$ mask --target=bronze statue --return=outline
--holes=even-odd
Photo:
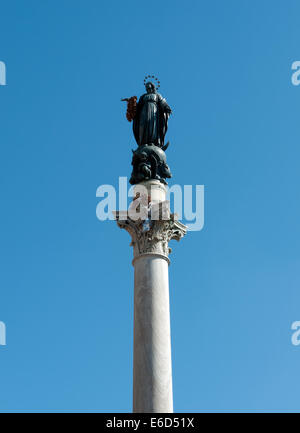
[[[133,161],[132,159],[133,171],[130,180],[130,184],[135,184],[144,180],[155,179],[159,180],[164,183],[166,183],[165,179],[171,177],[171,173],[166,161],[166,156],[164,152],[167,149],[169,142],[165,145],[164,141],[168,126],[168,120],[172,111],[166,101],[157,91],[160,86],[159,80],[153,76],[149,75],[145,77],[144,84],[147,92],[140,97],[138,103],[136,95],[130,98],[121,99],[127,102],[127,110],[126,117],[129,122],[133,121],[133,133],[139,148],[133,152]],[[152,81],[148,81],[149,78],[157,81],[157,88]]]

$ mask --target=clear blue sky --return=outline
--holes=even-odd
[[[174,176],[170,183],[205,185],[205,228],[201,231],[188,234],[180,244],[174,242],[170,270],[171,315],[175,411],[300,411],[300,347],[291,345],[291,322],[300,319],[299,178],[300,88],[291,85],[291,63],[300,59],[299,1],[151,1],[2,1],[0,17],[0,59],[7,65],[7,87],[0,86],[1,198],[1,228],[0,319],[7,325],[7,346],[0,346],[0,411],[71,411],[130,412],[132,407],[133,283],[132,253],[128,234],[117,228],[115,222],[99,222],[95,215],[97,187],[102,184],[118,185],[118,176],[130,176],[131,149],[135,144],[119,98],[143,93],[143,77],[149,73],[157,74],[161,81],[161,91],[174,111],[169,123],[168,139],[172,142],[166,154]]]

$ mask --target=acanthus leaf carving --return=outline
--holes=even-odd
[[[117,212],[115,214],[118,226],[126,230],[131,235],[131,244],[134,250],[134,258],[144,254],[148,254],[150,253],[162,255],[167,257],[171,251],[168,245],[170,240],[174,239],[178,241],[186,234],[187,230],[186,226],[176,219],[176,215],[170,214],[168,219],[149,220],[145,226],[145,220],[137,219],[139,220],[134,220],[129,217],[127,212]]]

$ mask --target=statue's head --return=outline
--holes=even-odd
[[[158,78],[153,75],[146,75],[144,79],[144,83],[147,93],[156,93],[157,90],[160,86],[160,82],[158,79]],[[156,85],[152,82],[155,81],[156,83]]]
[[[156,93],[156,88],[154,84],[155,83],[149,82],[148,81],[145,85],[145,86],[147,93]]]

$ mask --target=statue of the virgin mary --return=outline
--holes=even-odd
[[[138,147],[133,153],[132,163],[133,169],[129,182],[133,185],[146,180],[154,179],[166,184],[166,179],[172,177],[168,164],[167,166],[165,151],[170,143],[164,144],[165,135],[168,128],[168,120],[172,111],[166,101],[157,91],[160,85],[158,79],[153,76],[147,75],[144,81],[146,93],[141,96],[138,101],[136,95],[130,98],[122,99],[123,101],[127,101],[127,111],[126,116],[129,122],[133,121],[133,131]],[[155,79],[157,83],[157,88],[153,82]]]
[[[147,76],[144,81],[146,93],[142,95],[136,104],[137,98],[133,97],[128,99],[127,118],[129,121],[133,120],[133,131],[136,142],[139,146],[152,144],[164,149],[164,140],[168,127],[168,120],[172,111],[164,98],[157,92],[157,88],[159,88],[159,80],[156,88],[155,84],[151,81],[147,81],[148,78],[156,78],[153,76]]]

